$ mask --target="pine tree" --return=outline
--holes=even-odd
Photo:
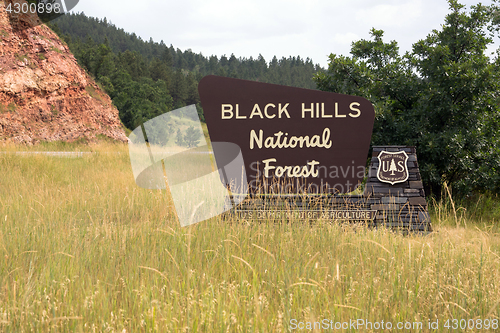
[[[190,148],[195,147],[199,144],[201,136],[201,135],[200,131],[196,129],[192,126],[190,126],[186,131],[186,133],[184,137],[184,141],[186,145]]]
[[[188,97],[188,88],[186,78],[181,70],[177,70],[173,76],[171,92],[172,97],[174,101],[174,108],[180,108],[186,105],[186,101]]]
[[[397,170],[394,159],[392,159],[391,162],[389,171],[391,171],[391,175],[393,176],[395,175],[394,172],[397,171]]]

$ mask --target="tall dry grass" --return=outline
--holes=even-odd
[[[439,320],[439,331],[449,331],[443,327],[447,319],[500,319],[500,238],[498,226],[469,222],[459,209],[437,204],[432,217],[435,232],[427,236],[405,236],[385,230],[347,229],[332,223],[252,223],[215,218],[183,229],[176,220],[172,203],[164,191],[143,190],[134,184],[126,147],[110,145],[90,148],[98,153],[76,158],[59,158],[40,155],[21,156],[10,153],[0,155],[0,332],[276,332],[293,330],[293,322],[317,322],[324,319],[340,322],[359,319],[375,322],[421,322],[425,332],[429,321]],[[356,331],[371,331],[362,327]]]

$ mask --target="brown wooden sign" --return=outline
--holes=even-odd
[[[250,192],[321,193],[326,192],[347,193],[352,191],[362,180],[365,175],[365,167],[369,149],[375,114],[372,104],[364,98],[340,94],[213,76],[206,76],[199,82],[199,92],[210,137],[213,142],[229,142],[237,144],[241,149],[246,171]],[[214,147],[216,161],[225,153]]]

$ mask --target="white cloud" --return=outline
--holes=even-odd
[[[357,0],[351,1],[329,0],[182,0],[143,0],[139,2],[127,0],[82,0],[73,10],[84,11],[88,15],[101,18],[106,17],[117,26],[128,32],[134,32],[147,41],[151,36],[155,41],[163,40],[167,45],[171,44],[182,50],[190,48],[195,52],[201,52],[206,56],[214,54],[218,56],[234,54],[238,57],[257,57],[260,52],[269,61],[274,54],[279,58],[299,55],[303,58],[312,58],[314,62],[327,66],[328,55],[332,53],[348,55],[351,43],[362,38],[369,39],[370,28],[385,30],[384,40],[396,40],[403,52],[411,49],[412,44],[425,37],[434,29],[439,29],[448,11],[448,3],[444,0]],[[467,0],[463,2],[469,6],[477,1]]]
[[[369,22],[373,25],[381,28],[392,27],[399,28],[414,25],[422,15],[424,10],[422,1],[414,0],[403,3],[399,2],[395,4],[379,4],[369,7],[361,8],[356,16],[356,20],[359,22]],[[439,5],[435,6],[439,8]]]
[[[349,45],[349,47],[352,43],[352,42],[360,39],[358,35],[354,33],[349,32],[347,33],[336,33],[333,38],[333,41],[338,44],[345,45]]]

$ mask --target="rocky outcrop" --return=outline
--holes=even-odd
[[[17,17],[13,19],[6,11],[6,6],[11,0],[0,0],[0,141],[8,141],[32,144],[42,141],[72,141],[84,138],[93,141],[101,135],[126,143],[124,128],[119,119],[117,110],[112,104],[111,100],[84,71],[66,46],[51,29],[38,23],[34,24],[35,17]]]

